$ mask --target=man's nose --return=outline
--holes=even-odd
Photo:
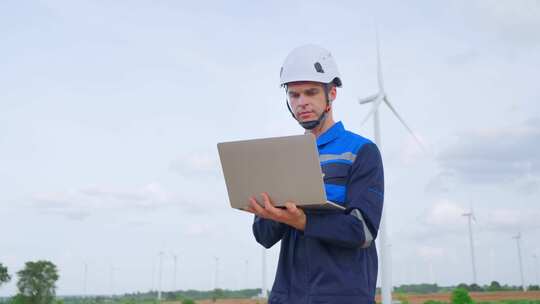
[[[302,94],[301,94],[298,99],[298,105],[303,107],[307,105],[308,103],[308,98]]]

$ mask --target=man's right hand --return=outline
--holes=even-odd
[[[260,205],[254,197],[249,198],[250,202],[247,211],[252,213],[260,217],[267,219],[273,220],[279,222],[284,223],[297,229],[303,231],[305,228],[307,218],[303,210],[297,207],[294,203],[290,202],[285,202],[285,209],[276,208],[271,201],[267,193],[262,193],[263,201],[263,206]]]

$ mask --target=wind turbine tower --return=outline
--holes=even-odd
[[[266,276],[266,271],[267,273],[266,266],[266,250],[263,246],[262,251],[262,279],[261,284],[262,282],[261,291],[261,298],[267,298]]]
[[[115,284],[114,273],[116,268],[112,265],[111,264],[110,271],[110,287],[111,297],[112,299],[115,295]]]
[[[159,267],[158,286],[158,301],[161,301],[162,297],[162,271],[163,257],[164,253],[163,252],[159,252]]]
[[[467,217],[468,221],[469,240],[470,244],[472,269],[473,279],[473,283],[477,285],[477,277],[476,268],[475,255],[473,239],[472,230],[472,220],[476,221],[474,214],[472,211],[471,207],[471,211],[467,213],[461,215]]]
[[[173,274],[173,291],[176,291],[177,283],[177,255],[175,254],[173,254],[174,265]]]
[[[540,285],[540,277],[539,272],[540,270],[538,262],[538,256],[535,254],[533,255],[534,263],[536,278],[536,283],[539,287]]]
[[[526,291],[526,288],[524,280],[523,270],[521,252],[520,241],[521,237],[521,233],[518,233],[517,235],[512,238],[516,240],[516,241],[518,253],[519,266],[520,274],[520,278],[523,292],[524,291]]]
[[[218,278],[219,272],[218,274],[219,268],[219,259],[218,257],[214,257],[215,261],[215,271],[214,284],[215,288],[213,289],[217,290],[218,288]]]
[[[87,279],[88,269],[88,265],[85,261],[84,266],[84,297],[87,297]]]
[[[366,98],[359,99],[360,104],[373,103],[372,108],[361,123],[362,126],[369,118],[373,117],[374,127],[374,138],[377,146],[382,152],[381,145],[380,125],[379,112],[379,107],[383,102],[391,111],[418,143],[421,148],[425,151],[424,147],[419,139],[405,122],[389,101],[386,93],[384,87],[381,65],[380,52],[380,48],[378,30],[376,30],[377,65],[377,75],[379,91],[375,94]],[[383,304],[392,304],[392,299],[391,293],[392,291],[392,273],[391,250],[391,243],[388,237],[386,221],[388,206],[386,201],[380,224],[379,234],[379,245],[381,276],[381,295]]]
[[[247,259],[245,259],[245,283],[244,288],[247,289],[249,285],[249,260]]]

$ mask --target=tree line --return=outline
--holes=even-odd
[[[232,299],[251,298],[261,294],[261,288],[234,290],[222,289],[218,288],[218,289],[204,291],[196,290],[162,291],[162,296],[164,300],[172,301],[186,299],[186,298],[195,300],[210,299]],[[149,291],[151,292],[126,294],[123,296],[127,298],[148,299],[155,299],[157,296],[157,291]]]
[[[517,291],[521,290],[521,286],[505,285],[500,284],[498,281],[493,281],[488,285],[479,285],[474,283],[472,284],[461,283],[456,286],[443,287],[436,284],[405,284],[394,288],[394,291],[398,293],[412,293],[425,294],[429,293],[450,292],[458,288],[471,292],[484,292],[507,291]],[[527,290],[540,290],[540,287],[537,285],[529,285]]]
[[[56,299],[56,283],[59,278],[58,270],[55,264],[49,261],[26,262],[24,269],[17,272],[18,279],[17,284],[18,293],[7,302],[10,304],[55,304],[106,303],[110,299],[101,296],[87,297],[62,297],[62,299]],[[250,298],[260,294],[260,289],[249,289],[237,290],[215,289],[216,290],[204,291],[192,290],[163,292],[163,298],[166,300],[175,300],[184,303],[190,303],[194,300],[203,299],[244,298]],[[113,298],[118,302],[125,304],[139,303],[142,302],[154,303],[157,296],[157,291],[148,291],[150,292],[126,294]],[[0,287],[4,284],[9,282],[12,278],[8,271],[7,267],[0,263]]]
[[[17,285],[18,293],[9,300],[9,304],[55,304],[104,303],[111,299],[102,296],[86,297],[64,297],[60,300],[56,298],[56,283],[59,278],[57,266],[49,261],[40,260],[26,263],[24,268],[16,273],[18,278]],[[460,283],[456,286],[444,287],[433,284],[406,284],[395,287],[394,292],[403,294],[412,293],[422,294],[444,292],[452,292],[458,289],[469,292],[515,291],[521,290],[521,286],[501,285],[498,281],[493,281],[488,285],[484,285]],[[163,299],[189,303],[193,300],[208,299],[239,298],[250,298],[260,294],[260,289],[250,289],[236,290],[216,289],[208,291],[186,290],[163,292]],[[157,291],[150,291],[127,294],[113,298],[123,304],[130,304],[143,302],[156,303]],[[8,271],[7,267],[0,263],[0,287],[9,282],[12,278]],[[540,290],[539,285],[530,285],[527,290]]]

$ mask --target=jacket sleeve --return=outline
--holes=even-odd
[[[376,238],[382,213],[384,193],[384,178],[382,160],[378,149],[375,144],[370,143],[362,146],[352,166],[347,183],[347,191],[345,200],[346,208],[345,213],[332,213],[328,214],[318,213],[306,213],[307,219],[304,235],[316,238],[344,247],[367,247]]]
[[[288,228],[286,224],[281,223],[271,220],[262,218],[255,216],[254,222],[252,227],[255,238],[257,242],[266,248],[270,248],[281,239]]]

